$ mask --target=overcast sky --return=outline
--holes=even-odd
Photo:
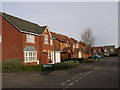
[[[18,17],[24,19],[38,24],[42,26],[47,24],[51,31],[55,31],[53,32],[64,34],[70,37],[72,37],[78,40],[80,40],[80,34],[87,28],[91,28],[92,31],[94,36],[96,37],[96,41],[95,44],[96,46],[100,45],[108,45],[115,44],[117,48],[118,40],[118,3],[116,2],[55,2],[15,2],[5,2],[3,3],[2,4],[2,11],[7,13]]]

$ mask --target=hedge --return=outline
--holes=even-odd
[[[2,70],[5,71],[48,71],[52,70],[63,69],[75,67],[79,65],[80,64],[79,60],[81,60],[81,63],[89,63],[94,62],[94,59],[82,59],[84,58],[80,59],[80,57],[78,60],[74,60],[77,58],[74,59],[73,57],[70,61],[69,59],[63,62],[58,63],[54,64],[53,65],[52,63],[53,67],[43,67],[43,65],[29,65],[25,66],[21,61],[20,59],[16,59],[7,61],[3,61],[2,64]],[[50,65],[48,64],[43,64],[46,65]]]
[[[83,58],[67,58],[63,60],[66,61],[70,61],[73,60],[71,61],[76,60],[80,62],[80,63],[85,59]]]
[[[29,65],[25,66],[21,61],[20,59],[16,59],[12,60],[7,60],[2,62],[2,71],[42,71],[42,65]]]
[[[96,60],[93,59],[85,59],[80,63],[92,63]]]
[[[15,60],[10,60],[2,61],[2,70],[5,71],[21,71],[25,66],[21,63],[20,59],[13,59]]]
[[[79,61],[74,61],[76,60],[72,61],[67,61],[54,64],[54,68],[55,70],[58,69],[63,69],[68,68],[75,67],[79,65]]]

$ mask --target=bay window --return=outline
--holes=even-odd
[[[25,51],[24,54],[25,58],[25,62],[36,62],[37,60],[37,52],[35,51]]]

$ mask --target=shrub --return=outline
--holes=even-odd
[[[91,63],[95,61],[94,59],[85,59],[80,63]]]
[[[79,61],[74,61],[76,60],[72,61],[66,61],[58,63],[57,62],[54,66],[54,69],[63,69],[68,68],[75,67],[79,65]]]
[[[3,61],[2,64],[2,70],[5,71],[20,71],[25,67],[20,60],[21,59],[13,59],[15,60],[11,60]]]
[[[24,71],[42,71],[42,65],[27,65],[29,66],[25,66],[23,70]]]
[[[76,60],[80,62],[80,63],[85,59],[83,58],[67,58],[63,60],[66,61],[72,61],[70,60],[75,61],[73,60],[77,61]]]

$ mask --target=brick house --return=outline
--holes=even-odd
[[[61,62],[62,58],[62,55],[61,55],[63,48],[67,47],[66,42],[67,44],[67,40],[66,40],[63,38],[58,34],[54,32],[51,32],[51,34],[53,38],[53,43],[55,51],[55,57],[56,63],[59,62]]]
[[[91,49],[93,48],[91,46],[86,44],[82,41],[79,41],[79,47],[81,50],[81,57],[83,58],[87,58],[87,57],[92,55]]]
[[[116,53],[119,57],[120,55],[120,48],[119,46],[116,50]]]
[[[102,46],[100,47],[93,47],[93,55],[103,55],[104,53],[104,47]]]
[[[11,15],[9,15],[5,13],[1,13],[0,16],[0,17],[2,21],[2,34],[0,36],[1,37],[0,44],[0,48],[2,45],[2,60],[7,60],[19,58],[21,59],[23,63],[27,65],[30,64],[34,65],[39,64],[43,64],[54,63],[54,47],[52,43],[52,37],[48,27],[46,26],[40,26],[34,23],[18,18]]]
[[[103,55],[108,56],[112,54],[115,54],[116,50],[115,51],[115,46],[113,45],[107,45],[109,46],[105,46],[93,47],[93,55]]]
[[[106,45],[108,46],[104,46],[104,55],[109,56],[112,54],[115,54],[115,45]]]
[[[69,38],[68,36],[60,34],[63,38],[67,40],[68,41],[67,45],[68,43],[68,47],[64,48],[65,49],[61,52],[64,54],[65,54],[65,55],[63,55],[65,59],[65,56],[66,54],[66,59],[67,58],[81,58],[81,49],[79,47],[79,42],[73,38]],[[63,53],[63,51],[64,51],[64,52]],[[69,51],[69,52],[68,53],[68,51]]]

